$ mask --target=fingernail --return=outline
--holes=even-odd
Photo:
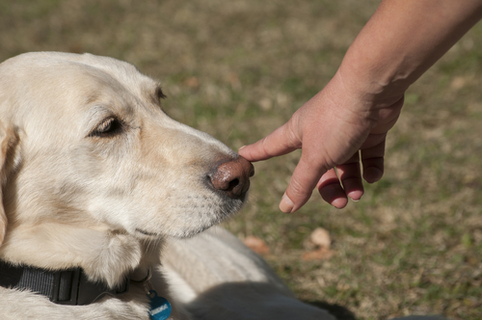
[[[352,201],[357,202],[360,200],[363,195],[363,191],[354,191],[347,194],[347,195]]]
[[[289,197],[285,193],[283,196],[279,205],[279,208],[282,212],[287,213],[291,213],[293,209],[294,205],[294,204]]]
[[[340,209],[344,208],[347,204],[348,202],[346,198],[338,198],[340,199],[336,199],[331,202],[331,205],[338,209]]]
[[[377,181],[380,180],[383,175],[383,171],[376,167],[369,167],[365,169],[364,176],[365,180],[369,183],[372,183]]]
[[[246,147],[246,145],[241,146],[238,150],[239,151],[240,151]]]

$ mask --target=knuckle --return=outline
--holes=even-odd
[[[291,196],[293,196],[297,198],[301,198],[305,196],[306,195],[306,191],[304,185],[297,179],[293,178],[290,182],[289,187],[289,191]]]

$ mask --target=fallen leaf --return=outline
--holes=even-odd
[[[317,228],[311,233],[310,237],[310,241],[317,246],[322,248],[326,248],[329,249],[331,244],[331,241],[329,233],[326,229],[319,227],[321,228]]]
[[[305,261],[322,260],[327,260],[331,258],[334,254],[335,252],[325,247],[321,247],[321,248],[312,251],[306,252],[302,255],[302,259]]]
[[[233,89],[241,89],[241,83],[239,79],[237,74],[232,72],[228,74],[228,81],[231,85]]]
[[[243,241],[246,246],[255,252],[259,254],[264,255],[269,254],[270,250],[265,241],[257,237],[253,236],[248,236]]]
[[[197,88],[199,86],[199,82],[197,78],[195,77],[191,77],[186,80],[185,81],[185,85],[191,88]]]

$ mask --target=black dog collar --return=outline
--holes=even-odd
[[[118,287],[111,289],[105,283],[89,281],[81,268],[77,268],[57,271],[51,271],[38,268],[23,266],[14,266],[5,262],[0,260],[0,286],[13,289],[19,289],[28,290],[46,296],[54,303],[68,305],[86,305],[94,302],[107,294],[115,296],[127,292],[129,287],[129,279],[127,278]]]

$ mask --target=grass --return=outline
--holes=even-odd
[[[481,169],[482,147],[482,43],[482,25],[477,25],[408,91],[404,112],[388,139],[385,177],[378,183],[366,186],[366,194],[361,201],[340,211],[324,204],[316,194],[298,214],[284,215],[276,208],[299,157],[299,152],[256,164],[257,175],[253,179],[250,202],[239,216],[225,226],[241,238],[252,235],[265,239],[271,250],[266,259],[301,299],[326,307],[345,310],[346,319],[380,319],[417,313],[442,313],[453,319],[476,320],[482,316],[482,173]],[[265,1],[243,0],[228,3],[219,0],[199,1],[99,1],[87,0],[45,1],[23,0],[0,3],[0,60],[28,51],[52,50],[101,54],[129,61],[146,73],[162,81],[166,95],[165,108],[172,117],[211,134],[234,149],[263,137],[286,121],[294,111],[325,85],[336,70],[348,46],[376,8],[378,1]],[[330,260],[304,261],[300,258],[306,249],[306,240],[316,226],[330,230],[335,254]]]

